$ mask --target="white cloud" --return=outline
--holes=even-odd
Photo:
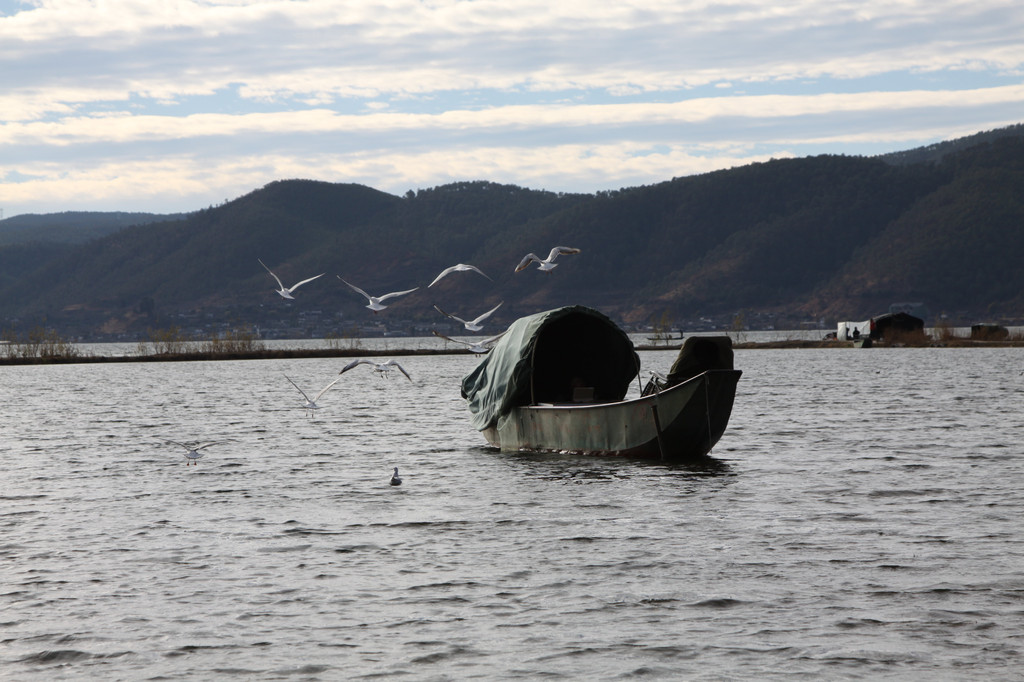
[[[57,187],[69,206],[110,210],[142,209],[192,210],[235,197],[277,179],[303,177],[342,182],[358,182],[399,194],[406,189],[432,186],[456,180],[485,179],[559,191],[584,191],[650,183],[652,178],[669,178],[767,159],[766,154],[710,158],[693,155],[677,146],[657,155],[637,144],[620,143],[608,145],[564,145],[526,149],[515,147],[488,147],[408,153],[294,156],[257,155],[215,159],[172,157],[126,162],[112,162],[74,168],[54,163],[25,164],[20,171],[32,179],[5,186],[4,201],[10,205],[38,205],[48,203]],[[558,170],[567,166],[575,169],[571,180]]]
[[[272,113],[226,114],[201,113],[182,116],[150,115],[110,112],[100,116],[72,116],[49,122],[12,122],[0,128],[0,145],[53,145],[120,144],[156,140],[183,140],[256,134],[318,135],[325,133],[376,133],[385,135],[403,131],[441,132],[452,131],[501,134],[518,129],[563,129],[577,127],[634,127],[705,122],[716,119],[755,119],[762,124],[770,119],[815,116],[854,112],[894,113],[907,110],[976,108],[994,105],[1019,105],[1024,112],[1024,85],[969,90],[833,93],[800,96],[768,95],[700,98],[667,103],[515,105],[474,110],[462,109],[433,114],[418,114],[373,111],[356,115],[343,115],[326,108]]]
[[[632,2],[559,3],[478,1],[349,3],[332,1],[213,3],[182,0],[154,3],[149,0],[44,0],[37,9],[0,19],[0,59],[20,62],[6,92],[54,90],[53,107],[96,100],[122,91],[167,99],[225,89],[232,83],[241,83],[241,95],[264,99],[296,97],[355,97],[477,89],[549,91],[603,89],[618,93],[663,92],[723,81],[742,83],[813,77],[852,78],[909,70],[963,69],[977,64],[1010,71],[1024,64],[1024,14],[1011,2],[797,3],[751,2],[739,4]],[[65,89],[69,74],[75,77],[77,90]],[[44,67],[63,62],[67,72]]]
[[[585,192],[644,184],[767,160],[816,153],[814,145],[888,145],[888,150],[907,148],[910,142],[920,143],[963,135],[1016,122],[1012,117],[966,128],[948,124],[922,128],[903,126],[849,132],[824,130],[824,134],[793,134],[792,129],[771,129],[776,135],[754,138],[742,133],[730,136],[730,130],[718,130],[719,136],[694,139],[667,136],[657,141],[623,140],[569,144],[502,145],[496,137],[465,145],[423,145],[412,150],[399,146],[335,150],[312,137],[309,145],[300,148],[251,153],[236,148],[231,155],[205,151],[199,146],[186,153],[123,158],[114,155],[77,161],[25,161],[16,165],[0,165],[0,178],[17,173],[27,180],[0,186],[0,202],[12,216],[12,207],[26,207],[15,212],[48,212],[71,209],[173,211],[192,210],[240,196],[273,180],[285,178],[310,178],[328,181],[361,183],[396,194],[458,180],[488,180],[556,191]]]
[[[35,205],[50,198],[61,211],[79,202],[143,200],[196,208],[211,191],[221,200],[279,177],[302,176],[365,182],[381,188],[431,185],[455,178],[490,179],[560,189],[608,188],[725,167],[773,155],[816,153],[855,144],[874,149],[903,141],[917,143],[1019,121],[1024,91],[1024,14],[1017,0],[789,0],[740,0],[727,4],[705,0],[593,0],[582,3],[492,0],[166,0],[33,0],[22,12],[0,17],[0,177],[31,179],[0,184],[0,203]]]

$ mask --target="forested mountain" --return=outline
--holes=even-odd
[[[1004,128],[981,132],[968,136],[908,150],[882,155],[877,157],[889,163],[905,165],[915,163],[939,161],[948,154],[965,150],[983,143],[992,142],[1009,136],[1024,137],[1024,123]]]
[[[895,163],[883,158],[829,156],[775,161],[595,195],[568,195],[484,182],[458,183],[395,196],[361,186],[301,180],[278,181],[230,202],[169,222],[129,227],[81,245],[0,245],[0,327],[40,322],[76,333],[140,331],[166,323],[182,312],[237,324],[267,325],[284,316],[329,314],[338,327],[370,321],[438,321],[434,303],[467,319],[503,302],[493,319],[494,328],[524,314],[570,302],[595,306],[625,322],[641,323],[665,317],[674,321],[774,314],[777,325],[812,320],[860,319],[886,311],[892,302],[915,301],[962,322],[999,318],[1024,319],[1024,270],[1016,264],[1024,250],[1024,138],[1017,127],[916,163]],[[528,250],[543,256],[556,244],[581,248],[580,255],[561,257],[554,272],[512,271]],[[337,275],[375,295],[420,287],[376,316],[364,308],[366,301],[338,280]],[[300,289],[294,302],[279,298],[260,258],[288,285],[324,271],[328,275]],[[442,268],[460,262],[476,264],[494,280],[463,272],[426,287]]]
[[[168,215],[132,212],[65,212],[50,214],[23,214],[0,221],[0,246],[12,244],[25,243],[79,244],[120,230],[128,226],[149,224],[184,218],[184,214]]]

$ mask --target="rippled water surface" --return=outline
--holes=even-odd
[[[503,455],[487,449],[469,423],[457,385],[478,360],[468,356],[398,358],[415,380],[377,378],[366,366],[345,374],[310,420],[286,374],[313,394],[335,377],[343,362],[336,359],[0,367],[0,437],[4,458],[0,495],[0,679],[621,679],[1019,679],[1024,635],[1024,463],[1021,441],[1024,410],[1024,352],[1018,349],[737,350],[736,366],[743,370],[732,420],[709,466],[690,467],[565,456]],[[168,440],[220,440],[192,467]],[[666,370],[673,352],[644,352],[645,368]],[[395,465],[405,481],[399,488],[387,484]]]

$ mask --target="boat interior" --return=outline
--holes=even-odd
[[[639,371],[638,362],[631,343],[625,335],[598,319],[583,315],[572,315],[551,322],[544,327],[534,347],[532,361],[531,391],[533,404],[598,403],[619,401],[623,399],[631,382]]]

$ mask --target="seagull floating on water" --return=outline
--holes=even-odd
[[[340,380],[340,376],[336,378],[322,389],[313,399],[310,399],[304,391],[289,377],[286,374],[285,377],[302,395],[305,400],[303,407],[311,418],[315,418],[315,410],[320,409],[316,402],[332,387]]]
[[[444,311],[436,305],[433,306],[437,311],[446,316],[463,324],[468,331],[480,331],[483,327],[482,322],[497,310],[504,302],[500,302],[497,306],[474,319],[467,321],[448,313]]]
[[[207,442],[204,443],[191,445],[170,440],[166,442],[183,447],[186,451],[183,456],[187,458],[186,466],[194,462],[198,466],[198,461],[197,460],[203,457],[205,453],[199,452],[208,447],[219,443],[219,441]]]
[[[515,273],[524,269],[532,262],[537,262],[541,271],[548,272],[558,266],[554,262],[558,255],[568,255],[580,253],[580,249],[571,247],[555,246],[550,252],[547,258],[542,260],[535,254],[531,252],[526,255],[515,269]]]
[[[471,342],[453,338],[441,334],[435,330],[431,330],[433,334],[445,340],[467,346],[469,351],[475,353],[487,353],[492,349],[488,346],[508,332],[504,331],[497,335],[483,340]]]
[[[472,265],[461,263],[447,268],[440,273],[427,287],[431,287],[450,273],[458,271],[475,271],[490,280],[491,278],[478,268]]]
[[[323,276],[324,273],[301,281],[288,288],[285,287],[278,276],[265,265],[262,260],[258,259],[260,263],[277,282],[277,283],[280,288],[277,293],[286,299],[294,299],[293,292],[302,285]]]
[[[398,486],[402,484],[402,480],[399,476],[397,467],[394,467],[394,471],[392,476],[390,480],[390,485],[394,486]]]
[[[408,294],[416,291],[419,287],[404,291],[390,293],[377,297],[369,294],[363,290],[349,283],[339,276],[337,277],[355,291],[367,298],[369,303],[366,307],[375,313],[388,307],[381,303],[387,299]]]
[[[392,359],[384,362],[377,362],[365,359],[359,359],[351,362],[340,371],[339,375],[361,364],[367,364],[372,366],[373,371],[377,372],[382,378],[390,378],[390,374],[395,368],[399,371],[411,381],[411,376],[399,363]]]

